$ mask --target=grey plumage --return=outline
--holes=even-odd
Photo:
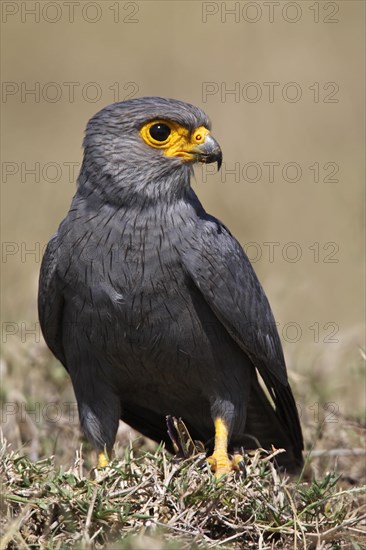
[[[287,448],[287,455],[280,455],[279,462],[292,471],[302,465],[302,436],[295,403],[288,382],[282,348],[267,298],[241,246],[220,221],[207,214],[190,186],[193,162],[165,155],[142,140],[139,130],[149,120],[172,120],[193,132],[198,127],[211,128],[208,118],[200,109],[179,101],[160,98],[141,98],[111,105],[89,120],[84,141],[85,153],[76,191],[69,212],[47,247],[41,269],[39,295],[39,313],[42,330],[49,347],[70,373],[78,403],[82,428],[97,449],[112,447],[120,418],[151,438],[169,443],[165,422],[166,415],[182,417],[193,437],[210,445],[214,436],[213,416],[226,418],[231,430],[231,446],[275,446]],[[263,379],[273,402],[274,409],[258,382],[256,369]]]

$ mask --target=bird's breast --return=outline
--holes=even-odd
[[[227,364],[231,367],[242,360],[239,350],[233,349],[232,341],[181,264],[180,252],[183,242],[186,246],[190,238],[190,231],[185,232],[185,226],[175,227],[159,224],[142,225],[115,224],[108,227],[100,221],[92,226],[84,223],[74,236],[67,233],[73,244],[62,251],[61,276],[64,282],[66,326],[70,328],[64,342],[80,349],[81,341],[87,341],[88,352],[98,357],[101,364],[107,363],[110,367],[108,372],[114,384],[121,388],[121,392],[139,394],[143,402],[158,379],[161,397],[169,395],[169,399],[178,399],[189,391],[189,387],[195,386],[200,393],[205,387],[209,395],[211,385],[224,386],[227,374],[214,366]],[[206,373],[211,371],[209,383]]]
[[[156,342],[164,334],[171,332],[173,339],[183,316],[191,317],[189,327],[193,324],[192,283],[182,267],[179,252],[180,243],[184,237],[184,228],[175,222],[136,220],[112,219],[113,223],[106,223],[104,219],[95,217],[91,220],[75,224],[72,232],[69,225],[67,235],[62,240],[63,252],[60,267],[61,278],[66,282],[65,292],[67,296],[68,310],[76,322],[83,318],[83,326],[92,325],[97,315],[106,331],[126,334],[126,339],[142,345],[146,339],[146,347],[152,341]]]

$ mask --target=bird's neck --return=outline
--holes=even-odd
[[[170,225],[170,221],[186,223],[191,219],[205,215],[205,211],[190,185],[191,170],[186,170],[177,177],[168,178],[164,179],[164,189],[159,188],[161,181],[148,180],[148,193],[146,187],[133,190],[133,184],[129,183],[132,189],[127,189],[125,185],[111,179],[108,175],[92,173],[83,165],[78,180],[78,189],[74,199],[72,207],[76,215],[80,209],[97,214],[107,210],[109,216],[114,211],[121,220],[129,220],[134,226],[138,225],[144,227],[155,225],[162,226]]]
[[[114,206],[118,208],[133,208],[143,210],[147,208],[156,208],[156,210],[163,210],[183,201],[189,201],[193,193],[190,183],[192,168],[188,165],[184,165],[168,174],[157,174],[148,171],[142,176],[135,167],[127,166],[112,174],[98,169],[84,160],[77,182],[78,188],[77,195],[88,201],[96,207],[106,205]]]

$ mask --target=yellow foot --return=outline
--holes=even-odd
[[[238,453],[234,453],[233,457],[232,458],[233,468],[234,470],[238,470],[244,472],[245,472],[245,463],[243,455],[242,455]]]
[[[233,470],[232,466],[232,462],[229,458],[227,454],[215,452],[207,459],[212,471],[215,473],[215,477],[218,478],[229,473]]]
[[[219,478],[223,475],[225,475],[234,471],[239,471],[243,469],[244,464],[244,460],[242,455],[236,454],[232,457],[225,453],[214,452],[207,460],[211,468],[214,473],[216,478]]]
[[[109,464],[109,460],[107,454],[103,451],[101,451],[98,455],[98,459],[97,466],[99,469],[104,468]]]

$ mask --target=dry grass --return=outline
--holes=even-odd
[[[225,548],[362,548],[366,514],[365,495],[365,429],[356,417],[324,414],[316,418],[312,415],[303,415],[302,420],[308,455],[306,468],[300,480],[287,479],[276,471],[263,451],[247,457],[247,478],[230,477],[222,484],[216,482],[210,472],[202,454],[180,462],[121,423],[114,459],[108,469],[95,473],[96,458],[94,451],[82,441],[70,381],[66,371],[52,357],[43,344],[14,347],[4,358],[2,366],[2,427],[4,435],[1,452],[2,514],[2,549],[29,548],[100,548],[172,550],[216,547]],[[310,378],[306,385],[293,383],[303,390],[296,392],[299,399],[318,400]]]
[[[156,549],[193,548],[288,548],[324,548],[330,544],[332,548],[360,548],[365,531],[366,508],[362,500],[366,489],[358,487],[341,489],[338,475],[330,472],[320,480],[310,482],[292,481],[277,472],[265,452],[257,451],[247,459],[247,477],[230,476],[221,482],[214,479],[202,454],[177,463],[161,448],[135,456],[132,447],[127,447],[123,461],[114,459],[108,468],[101,472],[84,472],[82,455],[78,452],[74,463],[68,471],[55,467],[53,459],[49,458],[33,463],[21,453],[8,452],[4,441],[1,452],[3,491],[3,548],[61,548],[73,545],[80,548],[152,548]]]

